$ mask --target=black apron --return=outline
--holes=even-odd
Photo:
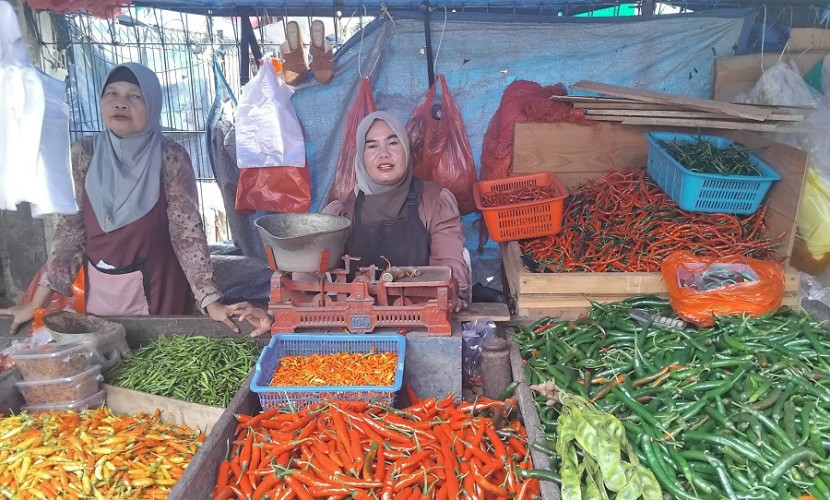
[[[364,198],[364,192],[358,192],[355,204],[353,228],[345,244],[345,251],[351,257],[361,259],[350,264],[351,269],[366,267],[373,264],[384,270],[388,265],[380,256],[386,257],[393,266],[425,266],[429,265],[430,247],[430,235],[417,214],[424,183],[418,179],[412,179],[402,216],[392,220],[370,224],[362,224],[360,215]]]

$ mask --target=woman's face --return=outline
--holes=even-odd
[[[365,138],[364,161],[369,177],[374,181],[383,185],[393,185],[397,183],[406,175],[407,169],[406,151],[403,144],[388,124],[382,120],[375,120],[368,130]]]
[[[101,98],[101,112],[104,125],[118,136],[126,136],[138,133],[143,130],[147,120],[147,109],[142,91],[139,86],[125,81],[117,81],[106,86]]]

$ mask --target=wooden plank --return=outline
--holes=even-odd
[[[738,95],[749,92],[759,79],[764,69],[772,67],[779,59],[779,54],[750,54],[750,55],[716,58],[715,63],[712,90],[712,98],[716,101],[734,101]],[[812,50],[804,53],[787,53],[780,56],[784,62],[794,62],[802,76],[830,52],[829,50]]]
[[[791,28],[787,43],[787,50],[792,53],[793,52],[823,49],[830,49],[830,29],[824,28]]]
[[[687,96],[669,94],[641,89],[637,89],[583,80],[570,86],[574,89],[605,94],[653,103],[679,105],[692,109],[717,112],[753,120],[762,121],[766,119],[772,111],[768,109],[758,108],[748,105],[718,102]]]
[[[796,231],[796,223],[799,205],[806,181],[807,153],[797,148],[771,140],[759,135],[738,131],[731,131],[722,135],[748,148],[762,160],[771,166],[781,175],[782,179],[773,183],[766,197],[768,225],[767,234],[774,237],[782,234],[782,247],[778,254],[786,258],[785,265],[789,263]]]
[[[103,384],[107,395],[106,403],[114,412],[127,415],[152,412],[157,408],[161,410],[161,418],[162,422],[175,425],[186,425],[192,428],[201,430],[208,436],[225,409],[224,408],[202,405],[107,384]]]
[[[727,115],[716,113],[684,110],[634,109],[630,109],[623,111],[619,109],[598,109],[588,108],[584,113],[594,119],[594,115],[607,116],[620,116],[624,117],[629,116],[662,117],[692,119],[701,118],[706,119],[729,120],[736,120],[736,118]],[[798,122],[803,120],[803,115],[799,115],[786,113],[772,113],[766,121]]]
[[[630,165],[646,165],[647,159],[648,143],[643,134],[650,130],[645,127],[624,127],[609,123],[597,123],[586,125],[563,123],[541,124],[519,123],[515,125],[514,142],[513,173],[518,174],[545,172],[553,172],[569,189],[588,179],[597,177],[614,165],[620,167]]]
[[[689,120],[668,118],[622,117],[617,117],[623,119],[619,120],[615,119],[612,121],[619,121],[624,125],[657,126],[669,127],[702,128],[708,128],[734,130],[746,130],[762,132],[785,132],[785,128],[774,123],[744,122],[695,119]],[[597,120],[607,120],[612,117],[596,117]]]
[[[511,316],[507,305],[502,303],[495,303],[473,302],[459,312],[452,315],[453,320],[465,322],[480,319],[489,319],[494,322],[505,322],[510,321]]]

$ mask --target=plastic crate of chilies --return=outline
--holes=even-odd
[[[753,154],[749,154],[749,161],[758,169],[759,175],[755,176],[739,175],[724,175],[692,172],[683,166],[661,146],[660,141],[694,142],[699,139],[709,142],[714,148],[725,149],[733,145],[733,141],[724,137],[687,134],[649,132],[645,134],[649,144],[647,172],[657,183],[683,210],[701,212],[717,212],[743,215],[755,213],[773,182],[782,179],[779,174]]]
[[[325,400],[344,400],[377,402],[391,405],[394,401],[395,395],[402,385],[406,341],[404,335],[392,334],[352,334],[338,335],[337,334],[279,334],[273,335],[269,344],[262,352],[255,368],[255,373],[250,385],[251,391],[258,394],[263,409],[275,407],[295,411],[309,405]],[[343,353],[372,353],[379,353],[389,352],[398,356],[393,385],[386,386],[271,386],[270,383],[279,366],[281,358],[288,356],[304,356]]]

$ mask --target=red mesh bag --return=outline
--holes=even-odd
[[[456,198],[462,216],[477,210],[473,197],[473,184],[477,181],[474,160],[461,113],[448,88],[444,76],[440,74],[429,90],[423,102],[414,108],[406,125],[413,165],[413,175],[421,179],[435,182],[450,191]],[[434,105],[435,94],[439,81],[441,86],[440,117]]]
[[[372,93],[369,78],[364,78],[360,84],[358,94],[347,111],[345,132],[336,169],[334,181],[326,200],[326,204],[334,200],[344,200],[349,194],[353,192],[357,182],[354,166],[354,160],[356,153],[356,136],[359,123],[369,114],[377,110]]]
[[[101,18],[115,18],[120,12],[121,8],[129,4],[130,2],[115,0],[27,0],[27,4],[33,9],[38,10],[46,10],[58,13],[63,13],[84,12],[93,16]]]
[[[535,122],[552,123],[582,121],[582,114],[574,112],[572,106],[564,102],[551,100],[550,96],[556,95],[563,96],[568,94],[562,82],[552,86],[542,86],[534,81],[516,80],[506,88],[499,106],[489,124],[482,145],[480,180],[492,180],[510,177],[512,170],[514,128],[516,123]],[[488,239],[487,226],[481,222],[478,251],[481,251]]]

